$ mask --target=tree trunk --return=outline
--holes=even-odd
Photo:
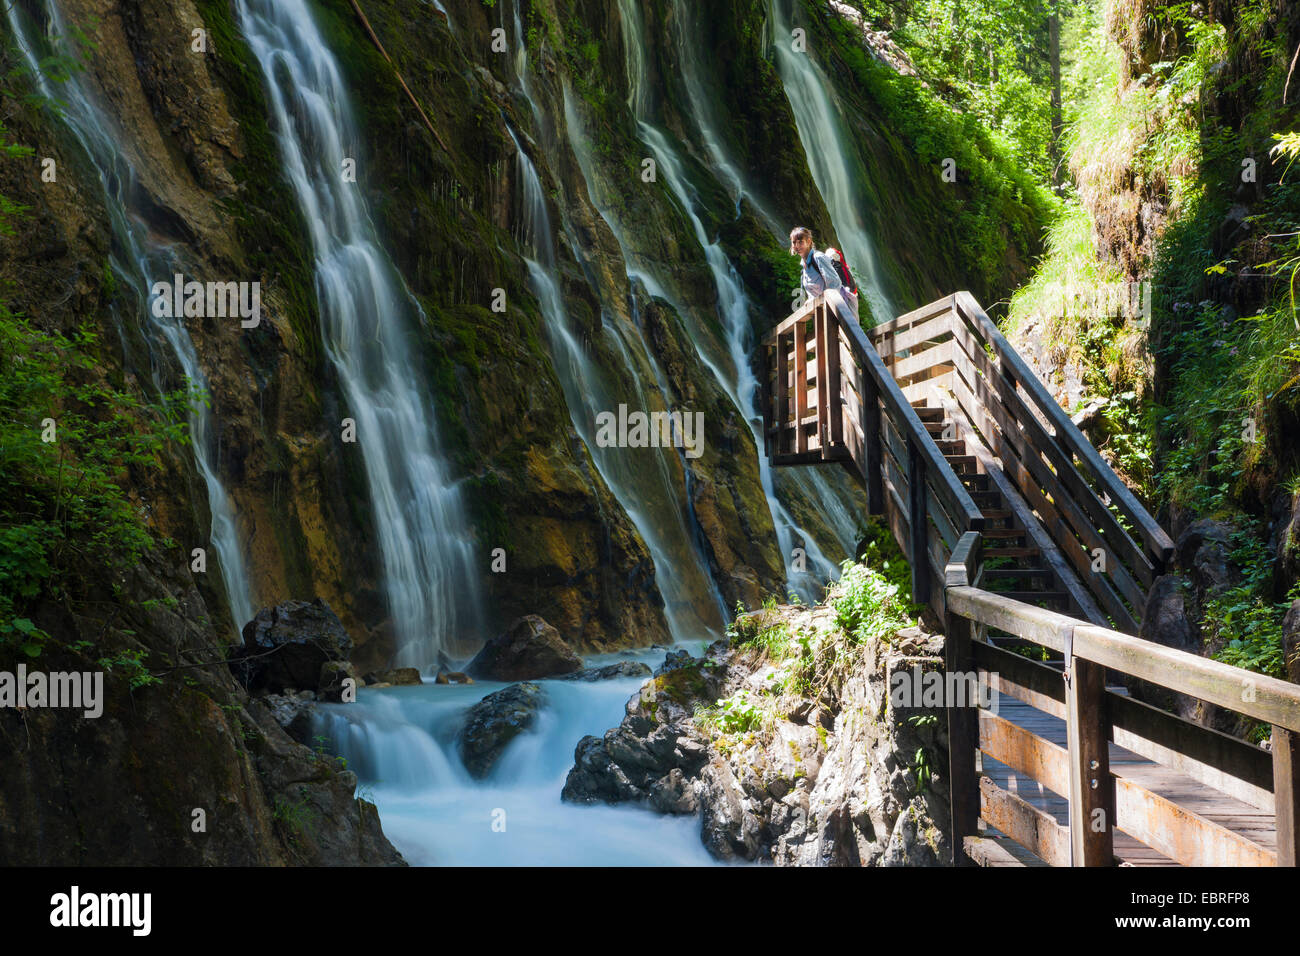
[[[1049,15],[1049,53],[1051,76],[1051,135],[1049,143],[1049,155],[1052,165],[1052,179],[1054,184],[1059,185],[1063,182],[1063,158],[1061,154],[1062,111],[1060,48],[1059,0],[1052,0]]]

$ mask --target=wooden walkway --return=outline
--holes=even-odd
[[[1174,770],[1132,753],[1112,743],[1109,748],[1112,772],[1258,844],[1262,849],[1277,852],[1276,829],[1273,810],[1259,808],[1228,796]],[[1068,825],[1068,802],[1065,796],[1049,791],[1042,783],[982,754],[982,772],[1001,788],[1049,814],[1062,826]],[[999,716],[1063,748],[1068,741],[1065,721],[1016,700],[1004,697],[999,700]],[[1121,824],[1114,836],[1114,855],[1121,866],[1175,866],[1179,864],[1125,833]],[[983,823],[981,836],[993,839],[1025,866],[1046,866],[1042,861],[990,825]],[[1112,692],[1123,692],[1121,688],[1111,687]]]
[[[1174,557],[1173,541],[1077,428],[969,293],[954,294],[865,331],[837,291],[830,291],[792,314],[764,337],[766,451],[776,467],[840,461],[864,481],[869,514],[883,516],[911,567],[912,596],[944,621],[946,670],[967,679],[977,674],[999,688],[998,713],[954,704],[947,708],[954,864],[1295,866],[1300,855],[1300,687],[1137,638],[1149,591]],[[1270,752],[1136,701],[1106,683],[1120,679],[1153,684],[1273,726]]]

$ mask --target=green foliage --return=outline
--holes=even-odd
[[[150,403],[98,380],[97,337],[85,327],[70,336],[42,333],[0,305],[0,640],[12,640],[17,629],[27,654],[49,636],[18,624],[39,601],[74,598],[69,586],[76,570],[126,569],[136,564],[153,542],[142,513],[126,491],[130,470],[158,468],[167,447],[188,444],[188,401],[197,399],[183,392],[164,396],[160,402]]]
[[[89,573],[100,577],[134,566],[153,543],[145,518],[128,491],[132,471],[159,467],[168,447],[188,445],[189,392],[178,392],[151,403],[104,381],[96,334],[87,326],[66,334],[39,330],[0,301],[0,649],[12,649],[34,658],[51,636],[34,623],[35,609],[44,601],[73,604],[79,599],[77,582]],[[10,232],[21,209],[8,202],[0,203],[0,228]],[[22,152],[4,145],[0,151],[11,157]],[[132,680],[144,680],[136,670]],[[131,668],[129,661],[114,661]]]
[[[733,734],[750,732],[762,729],[766,722],[764,708],[748,690],[742,690],[730,697],[718,700],[714,705],[698,707],[694,715],[695,722],[702,727],[725,734]]]
[[[899,588],[877,572],[866,566],[847,561],[842,566],[841,584],[844,590],[842,596],[835,602],[836,626],[843,630],[852,642],[863,643],[892,639],[898,630],[914,623],[908,615],[906,607],[899,595]]]
[[[161,679],[150,672],[143,662],[147,652],[139,649],[127,649],[109,657],[100,658],[96,663],[103,670],[119,674],[127,678],[132,690],[162,683]],[[197,686],[192,681],[189,686]]]
[[[943,159],[955,159],[963,187],[936,191],[935,198],[971,273],[981,279],[987,292],[1000,287],[1009,252],[1008,239],[1018,255],[1027,257],[1037,246],[1041,225],[1054,217],[1057,203],[1033,169],[1002,135],[990,131],[977,113],[960,111],[942,99],[922,77],[902,75],[865,52],[855,27],[835,16],[829,20],[836,43],[835,52],[852,75],[863,96],[887,117],[890,127],[896,129],[917,163],[939,171]]]
[[[982,126],[1009,145],[1016,159],[1042,181],[1050,180],[1049,144],[1051,137],[1051,83],[1047,5],[1035,0],[863,0],[857,4],[877,26],[891,28],[890,37],[907,53],[921,77],[950,104],[979,120]],[[1062,13],[1069,13],[1073,5],[1061,4]]]
[[[1256,672],[1284,679],[1286,675],[1282,631],[1282,621],[1292,602],[1300,596],[1300,582],[1295,585],[1284,601],[1276,602],[1269,599],[1273,591],[1273,556],[1258,536],[1247,531],[1237,531],[1232,534],[1230,560],[1243,572],[1232,586],[1207,595],[1201,627],[1206,647],[1216,648],[1215,659]]]

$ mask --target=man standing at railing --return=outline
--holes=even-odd
[[[807,228],[800,226],[791,231],[791,254],[799,256],[802,264],[801,285],[809,299],[820,297],[828,290],[839,290],[856,315],[858,314],[858,298],[846,288],[835,265],[826,254],[815,248],[811,231]]]

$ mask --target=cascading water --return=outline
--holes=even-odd
[[[365,691],[357,703],[326,705],[318,710],[316,732],[331,739],[334,749],[363,780],[380,809],[385,832],[412,865],[707,865],[714,862],[699,840],[699,823],[694,818],[670,817],[631,807],[585,806],[563,803],[560,796],[577,741],[587,734],[599,735],[621,720],[627,700],[638,692],[640,677],[596,682],[550,680],[540,682],[548,701],[532,729],[513,740],[485,780],[473,780],[461,762],[455,741],[466,710],[486,695],[507,686],[493,683]],[[655,663],[649,651],[642,653],[629,656]],[[614,658],[589,660],[597,666]]]
[[[356,157],[360,141],[341,73],[304,0],[238,0],[236,5],[247,41],[263,69],[287,179],[294,191],[311,237],[324,345],[342,384],[349,414],[354,416],[370,490],[372,517],[378,534],[400,665],[430,666],[440,651],[461,655],[481,641],[481,606],[473,540],[466,524],[462,497],[439,453],[434,419],[412,337],[421,313],[380,245],[358,185],[343,180],[343,160]]]
[[[872,238],[862,216],[866,196],[855,184],[864,181],[855,163],[857,154],[850,137],[845,134],[843,113],[834,97],[833,89],[811,54],[805,50],[796,50],[792,37],[790,0],[768,0],[768,16],[772,46],[813,178],[824,200],[863,297],[878,322],[892,318],[896,313],[886,289]]]
[[[575,428],[594,459],[600,474],[641,535],[654,559],[657,585],[665,603],[665,612],[674,641],[689,640],[720,633],[728,612],[709,570],[692,519],[689,501],[688,472],[681,457],[687,449],[602,447],[596,435],[596,415],[615,411],[625,397],[631,410],[652,410],[641,368],[648,368],[661,384],[664,376],[635,326],[630,331],[634,342],[629,343],[616,319],[602,322],[603,341],[622,361],[622,368],[602,369],[593,350],[577,340],[556,279],[555,233],[537,169],[511,129],[518,162],[520,197],[520,242],[525,250],[530,283],[542,309],[553,361]],[[519,86],[540,129],[544,119],[532,92],[526,43],[516,3],[514,10],[515,54],[513,62]],[[660,390],[659,399],[668,406],[667,390]],[[678,408],[684,419],[692,410]]]
[[[49,0],[34,5],[34,14],[29,21],[23,5],[13,0],[5,5],[8,22],[17,45],[42,96],[62,105],[58,114],[98,174],[112,231],[111,268],[125,286],[140,290],[134,315],[115,305],[116,320],[124,343],[130,337],[120,330],[137,321],[149,344],[152,385],[162,394],[184,385],[164,368],[174,360],[193,389],[207,393],[207,379],[184,319],[156,316],[151,291],[157,281],[173,282],[175,274],[186,274],[176,245],[162,242],[149,230],[150,213],[159,203],[151,196],[131,158],[136,150],[91,88],[87,73],[78,70],[58,82],[46,72],[47,57],[38,53],[38,43],[67,54],[73,51],[71,34],[59,8]],[[204,483],[211,519],[210,538],[237,633],[254,615],[254,602],[237,518],[219,472],[213,413],[206,401],[190,402],[189,426],[196,468]],[[44,21],[43,36],[38,41],[29,24]]]

